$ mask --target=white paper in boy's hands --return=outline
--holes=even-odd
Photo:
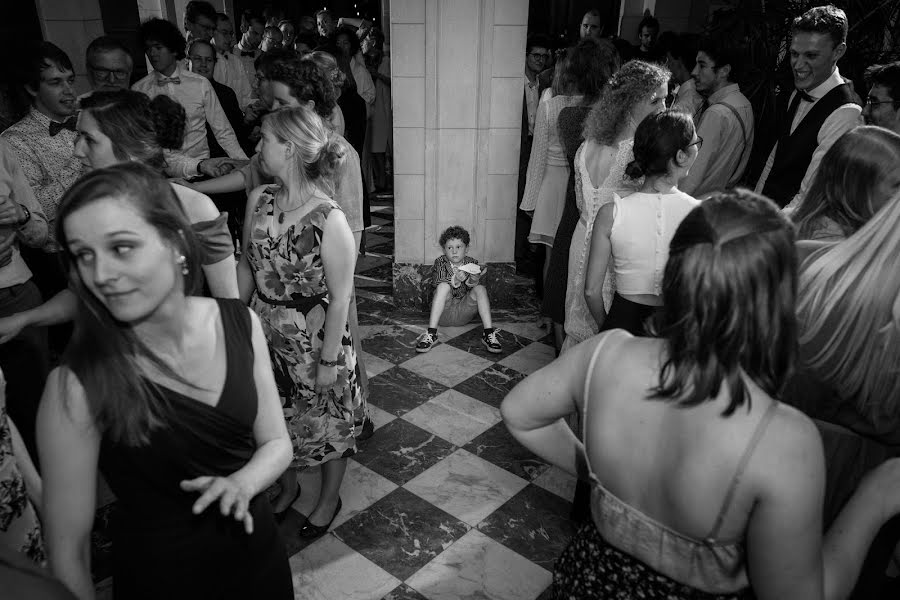
[[[473,263],[468,263],[470,264],[465,264],[459,267],[459,270],[473,275],[477,275],[481,273],[481,270],[479,266]]]

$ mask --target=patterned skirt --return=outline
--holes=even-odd
[[[550,597],[556,600],[604,599],[617,600],[747,600],[752,597],[749,590],[735,595],[720,595],[701,591],[673,580],[657,572],[638,560],[607,543],[592,521],[583,526],[576,534],[556,563]]]

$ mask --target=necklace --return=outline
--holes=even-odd
[[[307,203],[303,202],[297,206],[289,210],[285,210],[281,208],[278,204],[278,194],[275,194],[273,205],[280,211],[278,218],[279,224],[283,224],[285,219],[285,214],[295,211],[303,207]]]

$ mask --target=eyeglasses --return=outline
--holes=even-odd
[[[231,37],[235,34],[233,29],[229,30],[217,29],[216,31],[220,34],[227,37]]]
[[[107,80],[111,78],[118,81],[126,79],[129,75],[129,71],[119,70],[113,70],[94,67],[89,67],[96,78]]]
[[[702,137],[698,135],[697,140],[687,145],[685,149],[689,148],[694,145],[697,145],[698,151],[699,151],[702,146],[703,142],[703,138]]]
[[[547,60],[551,57],[549,53],[543,53],[533,52],[528,55],[531,57],[535,60]]]
[[[888,104],[892,104],[896,102],[893,100],[880,100],[871,96],[866,98],[865,105],[873,105]]]

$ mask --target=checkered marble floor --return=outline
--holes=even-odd
[[[361,443],[358,454],[350,459],[341,491],[343,507],[327,535],[310,543],[296,535],[301,514],[308,514],[317,500],[319,472],[311,469],[299,475],[303,491],[282,531],[289,549],[296,599],[400,600],[478,598],[529,600],[541,597],[550,585],[553,564],[575,530],[568,518],[575,480],[544,462],[519,445],[508,433],[499,414],[500,401],[515,384],[554,358],[552,342],[538,325],[534,298],[523,299],[524,311],[493,311],[505,350],[500,354],[489,354],[481,344],[481,323],[439,330],[439,343],[426,354],[415,352],[415,340],[427,326],[427,314],[399,312],[388,302],[393,231],[389,205],[373,207],[373,226],[367,233],[367,255],[357,267],[357,286],[364,362],[370,378],[369,406],[376,429],[373,437]]]

